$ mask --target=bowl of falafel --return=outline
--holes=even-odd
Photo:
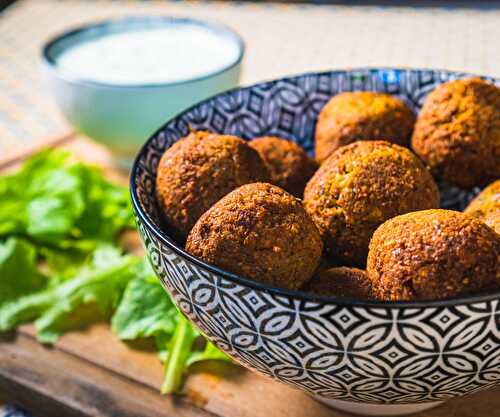
[[[166,123],[148,140],[138,155],[131,173],[131,193],[139,231],[154,270],[175,303],[209,340],[243,366],[305,391],[329,405],[350,412],[369,415],[402,415],[427,409],[453,398],[500,385],[500,95],[499,80],[448,71],[382,68],[310,73],[236,89],[204,100]]]

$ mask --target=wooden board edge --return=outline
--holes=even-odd
[[[0,337],[0,389],[8,396],[10,401],[19,404],[29,412],[46,417],[80,417],[84,416],[99,417],[214,417],[215,415],[197,407],[182,397],[159,396],[157,390],[134,382],[129,379],[58,349],[45,347],[28,335],[14,334],[8,339]]]

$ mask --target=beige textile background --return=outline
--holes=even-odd
[[[82,23],[127,15],[166,15],[185,16],[218,21],[230,26],[241,34],[247,45],[242,84],[250,84],[261,80],[308,71],[366,66],[398,66],[427,67],[460,70],[500,77],[500,8],[490,7],[475,8],[471,7],[439,8],[419,7],[331,6],[235,3],[148,1],[89,1],[21,0],[0,14],[0,156],[5,157],[29,149],[52,136],[64,134],[70,129],[62,119],[41,82],[39,71],[39,57],[41,45],[53,35]]]

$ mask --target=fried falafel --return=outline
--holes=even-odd
[[[266,164],[270,173],[272,183],[282,188],[286,191],[297,197],[301,198],[306,184],[318,167],[316,161],[307,155],[304,149],[294,142],[273,136],[266,136],[253,139],[249,142],[249,146],[255,149]]]
[[[500,180],[497,180],[489,185],[478,195],[470,203],[465,210],[464,213],[468,214],[481,220],[500,234]]]
[[[254,183],[242,186],[228,194],[202,215],[189,234],[186,245],[186,250],[193,255],[224,270],[274,286],[291,289],[300,289],[310,280],[320,261],[323,246],[319,232],[314,223],[302,206],[300,201],[279,187],[264,183]]]
[[[323,163],[331,153],[340,147],[361,140],[383,140],[403,146],[408,146],[415,121],[415,115],[408,105],[401,100],[388,94],[362,91],[358,92],[345,92],[335,96],[324,106],[319,115],[316,126],[315,141],[315,156],[319,163]]]
[[[372,293],[372,285],[365,271],[360,269],[347,267],[333,267],[335,268],[323,269],[315,274],[304,290],[305,291],[320,295],[327,296],[347,297],[351,298],[368,299],[373,298]]]
[[[470,188],[477,185],[485,185],[500,176],[500,88],[478,78],[451,81],[440,85],[429,94],[418,117],[412,137],[412,148],[431,168],[434,175],[463,188]]]
[[[158,203],[163,212],[165,221],[175,237],[181,240],[185,238],[200,216],[227,193],[244,184],[260,181],[269,181],[269,174],[267,168],[256,151],[248,146],[244,140],[234,136],[216,134],[203,131],[197,131],[191,133],[186,137],[178,141],[165,151],[159,163],[156,181],[156,191]]]
[[[381,225],[374,233],[370,243],[367,267],[368,276],[372,282],[375,298],[392,301],[400,300],[441,299],[478,293],[482,291],[500,289],[500,236],[482,222],[461,212],[439,209],[414,212],[392,218]]]
[[[370,238],[377,227],[389,218],[412,211],[439,207],[439,192],[433,178],[416,156],[407,149],[384,141],[360,141],[340,148],[327,159],[306,186],[304,197],[304,206],[315,222],[323,238],[327,254],[345,264],[364,267],[366,260]]]

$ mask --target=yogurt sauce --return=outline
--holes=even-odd
[[[57,65],[75,77],[86,80],[119,85],[168,83],[196,78],[216,72],[236,61],[240,53],[239,46],[233,39],[224,36],[202,26],[191,24],[176,24],[170,26],[150,28],[107,34],[99,38],[83,42],[69,48],[57,58]]]

